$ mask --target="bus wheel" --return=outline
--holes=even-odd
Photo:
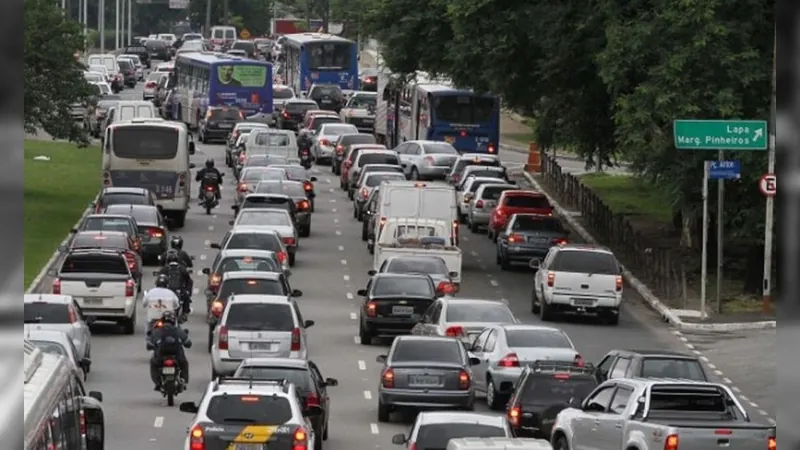
[[[183,228],[185,224],[186,214],[185,210],[180,212],[176,213],[175,213],[173,217],[173,221],[175,228]]]

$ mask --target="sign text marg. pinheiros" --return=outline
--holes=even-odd
[[[762,151],[767,149],[768,143],[767,121],[749,120],[675,120],[673,126],[675,147],[679,149],[692,150],[741,150]]]

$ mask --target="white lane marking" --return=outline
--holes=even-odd
[[[742,401],[746,402],[750,402],[750,399],[747,397],[743,395],[740,395],[739,397]]]
[[[195,295],[199,294],[199,288],[193,288],[193,295]]]
[[[739,389],[737,386],[731,386],[731,389],[738,394],[739,393],[741,393],[740,387]]]
[[[355,312],[351,312],[350,315],[351,320],[356,320],[357,318],[357,314]]]
[[[475,251],[471,251],[472,256],[478,256],[478,253]]]
[[[347,265],[347,260],[342,259],[341,262],[342,265]]]
[[[342,246],[338,246],[338,250],[340,251],[344,251],[344,247]]]
[[[329,192],[333,193],[334,192],[334,188],[331,188],[330,187]]]
[[[163,426],[164,421],[164,417],[162,416],[156,416],[153,425],[156,428],[162,428]]]
[[[694,350],[695,348],[693,344],[686,343],[687,348],[691,349],[689,350]]]
[[[366,400],[370,400],[372,399],[372,395],[370,391],[366,390],[364,392],[364,397]]]
[[[500,301],[503,303],[508,304],[509,302],[508,303],[508,299],[504,298],[501,298]]]
[[[333,220],[335,224],[338,224],[339,223],[339,219],[338,218],[334,218],[334,220]]]
[[[209,231],[214,231],[214,226],[210,226],[208,227]]]
[[[358,336],[354,336],[354,343],[358,345],[359,343],[360,345],[360,337]]]
[[[208,247],[210,246],[211,242],[210,240],[205,240],[204,243],[205,246]]]
[[[722,377],[723,375],[722,371],[718,370],[714,370],[714,373],[718,376]]]
[[[198,276],[203,276],[206,274],[203,274],[202,270],[198,270],[197,273]]]
[[[359,370],[365,371],[366,370],[366,366],[365,361],[361,360],[359,360],[358,363]]]
[[[490,283],[493,287],[497,287],[498,286],[498,282],[496,280],[492,279],[491,281],[490,279]]]
[[[463,239],[465,241],[469,241],[469,238],[467,236],[464,236],[460,238]]]
[[[377,435],[379,434],[379,429],[377,424],[375,423],[371,423],[370,425],[370,429],[372,434]]]
[[[715,370],[717,369],[716,366],[712,363],[708,363],[707,365],[710,369]]]
[[[345,281],[349,281],[350,279],[349,275],[343,275],[343,280]]]
[[[774,419],[770,418],[766,419],[769,421],[771,425],[776,425],[777,423]]]
[[[200,256],[200,260],[203,261],[207,259],[207,255],[203,254],[201,255]]]
[[[703,362],[708,363],[709,363],[709,359],[708,358],[704,356],[700,356],[700,358]]]
[[[343,233],[339,230],[336,230],[335,233],[337,236],[341,236],[342,234]]]
[[[330,201],[331,203],[335,203],[336,201],[336,199],[331,199]]]
[[[485,265],[481,264],[480,264],[480,268],[482,271],[486,271],[487,270]],[[479,264],[480,262],[480,260],[478,260]]]
[[[332,211],[334,213],[338,212],[337,211],[337,209],[336,208],[332,208],[331,212]]]
[[[354,298],[353,294],[349,292],[347,293],[346,294],[346,298],[349,300],[353,300]]]
[[[733,384],[732,380],[726,377],[722,377],[723,381],[727,384]]]

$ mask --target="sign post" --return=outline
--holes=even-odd
[[[700,310],[701,318],[707,319],[706,306],[707,287],[706,289],[708,275],[707,270],[708,221],[708,184],[711,161],[704,161],[702,193],[702,219],[703,223],[702,232],[701,270],[701,299]]]

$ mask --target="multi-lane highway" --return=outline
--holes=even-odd
[[[340,385],[329,390],[333,406],[327,448],[333,450],[392,448],[391,435],[407,431],[408,423],[377,424],[376,391],[380,368],[374,358],[388,349],[388,343],[367,347],[358,343],[357,320],[360,300],[354,293],[365,285],[372,260],[360,238],[360,224],[352,218],[352,207],[327,166],[313,168],[318,193],[311,237],[302,239],[291,281],[292,287],[302,290],[304,294],[298,301],[305,317],[317,321],[309,331],[310,356],[320,366],[324,376],[338,378]],[[181,448],[191,417],[167,406],[161,395],[153,390],[148,371],[149,354],[146,350],[141,325],[145,317],[140,309],[139,328],[134,336],[123,336],[116,327],[99,325],[93,329],[92,369],[87,387],[103,392],[106,417],[106,439],[111,448],[122,450]],[[227,169],[221,205],[210,216],[195,205],[189,212],[185,228],[173,232],[184,238],[186,251],[195,256],[195,311],[186,324],[195,345],[187,352],[191,377],[188,391],[180,395],[178,401],[198,401],[211,376],[210,358],[206,350],[205,300],[202,292],[206,280],[199,270],[208,266],[217,252],[209,247],[223,236],[232,217],[231,200],[233,185],[231,170]],[[570,336],[587,361],[597,362],[611,348],[649,348],[685,351],[686,347],[629,290],[619,326],[611,327],[584,321],[567,322],[559,324]],[[527,323],[540,321],[530,313],[531,274],[526,268],[503,273],[495,263],[493,244],[483,235],[474,235],[463,229],[464,268],[462,297],[505,299],[519,319]],[[192,161],[199,167],[208,156],[214,158],[220,168],[225,167],[223,146],[199,144]],[[500,156],[513,167],[520,162],[518,154],[506,152]],[[152,270],[145,270],[145,289],[153,286]],[[125,98],[140,98],[138,91],[125,91]],[[478,410],[487,411],[481,401]]]

